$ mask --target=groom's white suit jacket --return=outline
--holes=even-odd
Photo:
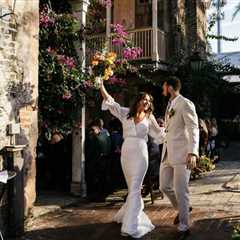
[[[199,135],[198,116],[197,116],[194,104],[189,100],[180,95],[176,98],[174,103],[166,113],[165,120],[166,134],[166,138],[164,142],[162,154],[162,161],[164,161],[167,157],[168,161],[172,164],[185,164],[188,153],[196,154],[194,155],[198,156],[199,152]]]

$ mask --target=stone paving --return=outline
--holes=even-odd
[[[193,209],[191,216],[192,227],[191,228],[191,236],[187,239],[198,240],[230,240],[232,232],[232,225],[240,222],[240,193],[239,188],[231,188],[231,186],[239,186],[240,160],[239,151],[240,153],[240,143],[234,143],[228,150],[223,153],[224,160],[216,164],[216,169],[210,173],[204,174],[201,179],[195,180],[190,182],[191,202]],[[34,220],[28,227],[26,234],[22,239],[27,240],[102,240],[114,240],[129,239],[120,236],[120,225],[110,222],[113,216],[123,203],[121,196],[125,195],[125,191],[119,191],[113,196],[109,196],[107,203],[96,203],[80,202],[45,215]],[[152,206],[149,197],[145,199],[145,210],[157,228],[142,239],[147,240],[177,240],[176,233],[176,227],[171,224],[176,214],[169,202],[165,197],[163,200],[157,199]]]

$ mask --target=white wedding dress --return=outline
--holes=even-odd
[[[111,113],[121,121],[123,128],[123,136],[124,140],[121,151],[121,164],[128,188],[128,195],[125,203],[114,217],[114,221],[122,224],[121,230],[122,234],[129,235],[135,238],[140,238],[147,233],[153,230],[154,226],[148,217],[143,211],[144,205],[141,195],[141,188],[148,166],[148,151],[147,147],[148,135],[152,136],[156,140],[160,143],[162,143],[164,139],[164,128],[159,127],[153,115],[146,117],[139,123],[135,124],[134,119],[127,119],[129,109],[122,107],[111,98],[106,101],[103,101],[102,106],[102,110],[110,110]]]

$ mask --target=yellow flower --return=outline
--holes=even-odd
[[[109,78],[109,77],[113,75],[113,70],[109,67],[105,69],[104,74],[104,78],[103,76],[104,80],[108,80]]]
[[[109,76],[108,75],[104,75],[103,78],[103,80],[108,80],[109,78]]]
[[[116,59],[117,55],[117,54],[113,52],[108,52],[110,53],[107,53],[106,59],[108,62],[108,63],[112,65]]]
[[[112,71],[111,67],[109,67],[106,69],[109,75],[112,76],[113,74],[113,69]]]

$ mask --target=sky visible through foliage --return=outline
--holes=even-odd
[[[240,10],[236,17],[232,20],[232,17],[237,5],[240,3],[240,0],[227,0],[227,4],[223,7],[222,11],[224,12],[224,18],[222,21],[222,35],[226,36],[227,37],[238,37],[239,39],[238,40],[234,42],[222,41],[222,52],[233,52],[238,51],[240,52]],[[213,52],[217,52],[217,40],[212,40],[210,41],[212,48]],[[216,34],[217,30],[217,29],[216,25],[213,29],[213,33]],[[209,10],[209,14],[210,14],[214,11],[213,7]]]

